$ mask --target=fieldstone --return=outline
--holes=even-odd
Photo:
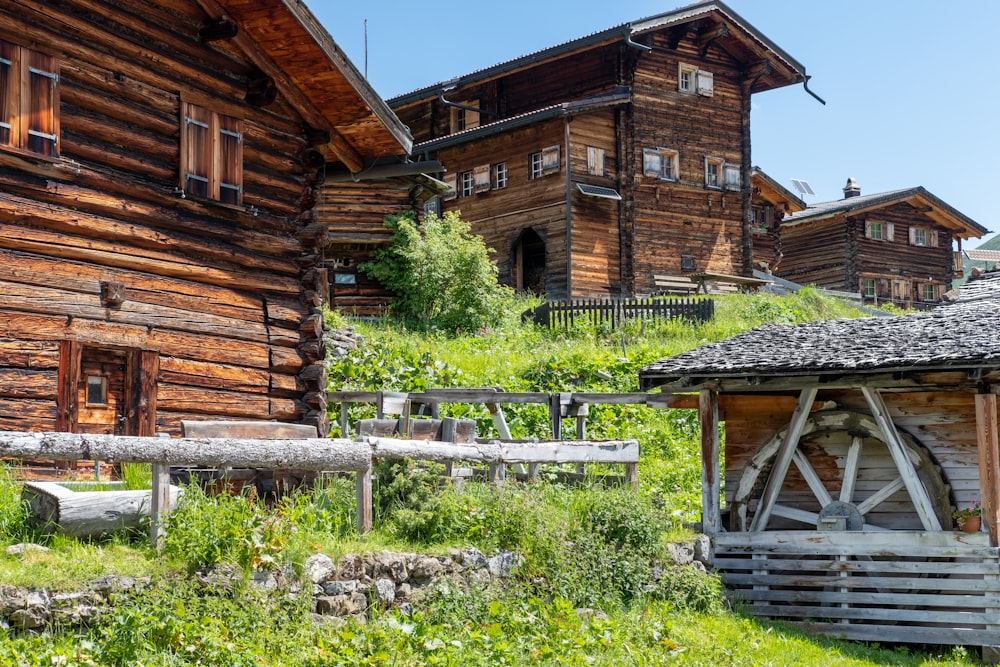
[[[23,609],[18,609],[9,614],[8,621],[12,627],[14,627],[25,630],[35,629],[43,627],[48,623],[48,614],[44,607],[33,606]]]
[[[386,578],[391,579],[395,582],[405,582],[409,577],[409,573],[406,566],[406,556],[403,554],[388,552],[384,552],[376,558],[373,576],[377,578]]]
[[[478,569],[488,567],[488,562],[486,556],[479,550],[473,547],[466,547],[461,550],[460,557],[461,564],[467,568]]]
[[[314,613],[310,615],[312,623],[316,626],[329,627],[335,629],[339,628],[346,624],[346,619],[338,616]]]
[[[410,574],[410,578],[427,583],[426,582],[440,576],[445,572],[445,568],[438,559],[430,557],[418,557]]]
[[[691,564],[694,559],[694,550],[691,544],[684,543],[671,543],[667,545],[667,550],[671,560],[674,564],[683,566]]]
[[[358,580],[348,580],[344,581],[326,581],[322,583],[321,587],[324,594],[329,595],[348,595],[357,591],[358,587]]]
[[[410,602],[401,602],[397,608],[400,614],[404,617],[409,618],[413,616],[414,610],[414,605]]]
[[[362,594],[354,593],[349,595],[320,596],[315,599],[315,610],[317,614],[324,615],[349,616],[364,611],[367,606],[367,600]]]
[[[502,551],[497,554],[488,560],[488,568],[490,575],[497,577],[509,577],[512,573],[515,567],[521,564],[522,559],[515,553],[511,551]]]
[[[337,575],[339,579],[359,579],[365,575],[364,559],[359,555],[355,554],[348,554],[341,557],[338,562],[337,569]]]
[[[483,587],[489,584],[491,580],[490,571],[484,567],[484,568],[473,569],[467,570],[464,574],[467,583],[471,586]]]
[[[694,543],[694,559],[708,568],[714,567],[714,563],[712,554],[711,541],[707,535],[701,534]]]
[[[11,556],[21,556],[27,553],[44,553],[49,551],[49,548],[45,547],[45,546],[32,543],[19,543],[7,547],[6,553]]]
[[[88,604],[80,604],[69,608],[61,609],[53,609],[51,613],[54,620],[62,624],[71,625],[84,625],[91,624],[97,620],[101,614],[101,608]]]
[[[396,583],[391,579],[385,578],[381,578],[376,580],[375,588],[377,601],[383,606],[388,607],[395,601],[396,593]]]
[[[304,571],[307,578],[314,583],[320,584],[334,577],[337,572],[337,566],[331,558],[321,553],[317,553],[307,558],[304,564]]]

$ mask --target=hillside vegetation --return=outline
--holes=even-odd
[[[112,611],[82,629],[1,630],[0,665],[875,665],[965,665],[974,661],[961,647],[936,654],[810,638],[784,626],[757,621],[723,598],[718,578],[691,567],[671,567],[670,543],[694,539],[684,524],[697,520],[700,494],[697,417],[691,410],[652,410],[635,406],[600,406],[592,409],[587,428],[592,438],[637,438],[643,447],[638,489],[603,487],[595,478],[571,487],[546,474],[532,484],[443,483],[433,466],[384,461],[375,469],[375,532],[360,538],[354,532],[353,481],[336,477],[268,505],[247,495],[210,497],[191,487],[172,516],[163,556],[156,556],[141,533],[87,543],[40,534],[28,525],[16,482],[8,474],[0,479],[0,536],[6,545],[31,540],[49,547],[50,551],[0,557],[0,581],[15,585],[70,591],[103,574],[150,576],[148,588],[121,595]],[[418,391],[434,387],[493,386],[509,391],[637,391],[637,369],[650,362],[761,324],[860,315],[849,307],[807,289],[795,297],[735,296],[719,299],[714,321],[697,325],[678,321],[630,323],[620,332],[585,326],[556,332],[521,324],[518,315],[530,303],[515,303],[507,317],[474,333],[415,331],[392,321],[365,324],[330,312],[330,326],[355,329],[364,342],[348,355],[330,362],[330,388]],[[461,547],[514,551],[522,558],[513,578],[480,590],[443,584],[415,599],[411,616],[392,610],[373,613],[365,622],[315,623],[308,590],[286,588],[270,593],[249,585],[253,571],[280,571],[295,580],[308,556],[400,550],[439,554]],[[515,438],[549,438],[548,413],[542,405],[505,408]],[[223,589],[207,587],[194,575],[226,567],[243,573],[242,583]],[[449,405],[446,414],[476,419],[484,435],[493,425],[482,406]],[[361,404],[352,408],[353,420],[371,415]]]

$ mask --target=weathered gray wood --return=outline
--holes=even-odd
[[[290,439],[268,440],[233,438],[190,438],[176,439],[48,432],[18,432],[0,431],[0,456],[14,458],[30,458],[54,460],[90,460],[99,459],[104,461],[166,463],[173,465],[218,467],[222,466],[312,470],[363,471],[370,467],[371,449],[367,443],[341,439]]]
[[[721,533],[715,537],[716,553],[759,553],[822,556],[843,555],[900,556],[962,558],[997,560],[997,548],[989,546],[989,536],[985,533],[967,533],[948,531],[935,532],[919,531],[849,532],[770,531],[765,533]]]
[[[53,482],[25,482],[22,488],[22,494],[31,507],[33,523],[46,530],[56,531],[70,536],[84,538],[101,536],[121,530],[138,528],[143,517],[150,517],[152,500],[150,490],[74,491],[61,484]],[[179,493],[178,487],[169,487],[170,500],[175,500]]]
[[[159,463],[155,463],[151,465],[152,471],[150,540],[150,544],[157,552],[162,551],[164,538],[166,534],[167,518],[171,509],[172,503],[170,481],[170,465]]]
[[[593,463],[638,463],[640,449],[638,441],[632,440],[618,441],[581,442],[575,441],[528,443],[500,443],[501,459],[508,463],[574,463],[578,462]]]
[[[908,643],[982,646],[995,643],[999,638],[988,630],[980,629],[917,627],[903,627],[888,625],[868,625],[807,622],[799,623],[790,622],[790,624],[806,632],[859,641],[885,642],[894,640],[888,638],[900,637],[894,641],[904,641]]]
[[[757,572],[795,572],[802,571],[811,572],[824,571],[859,574],[869,573],[900,574],[918,578],[928,574],[941,575],[982,575],[997,574],[996,562],[982,561],[959,562],[880,560],[843,560],[839,558],[776,558],[766,561],[766,569],[761,569],[760,561],[750,558],[725,557],[720,555],[715,558],[713,562],[718,569],[730,572],[750,571]]]
[[[849,503],[853,501],[854,490],[857,482],[861,453],[863,442],[862,438],[854,435],[845,462],[843,481],[839,497],[840,502]],[[863,516],[866,512],[861,512]]]
[[[501,463],[503,453],[499,444],[494,442],[484,443],[447,443],[435,441],[409,440],[390,438],[369,437],[367,440],[371,447],[372,455],[381,458],[409,458],[421,460],[444,462],[449,461],[466,461],[486,463]]]
[[[772,509],[776,501],[799,441],[804,426],[809,416],[812,405],[817,393],[816,387],[810,387],[802,390],[783,442],[779,449],[769,477],[761,497],[761,503],[751,522],[750,532],[758,532],[766,529]]]
[[[284,439],[317,438],[317,429],[314,425],[299,424],[271,421],[244,421],[214,420],[210,421],[182,420],[181,423],[183,436],[189,438],[225,438]]]
[[[371,532],[373,525],[372,471],[370,465],[366,470],[356,472],[356,496],[357,518],[357,529],[360,534]]]
[[[721,530],[721,500],[719,467],[720,459],[718,392],[710,390],[702,390],[699,395],[699,417],[701,433],[702,514],[702,530],[705,534],[714,535]]]
[[[1000,545],[1000,438],[998,430],[997,396],[993,394],[977,394],[975,398],[978,463],[979,476],[982,493],[981,501],[983,522],[991,538],[991,544]]]

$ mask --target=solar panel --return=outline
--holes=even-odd
[[[790,179],[793,186],[801,195],[815,195],[815,193],[808,182],[804,180],[798,179]]]
[[[590,185],[578,183],[575,187],[583,194],[589,196],[605,198],[617,200],[621,200],[621,195],[615,190],[611,188]]]

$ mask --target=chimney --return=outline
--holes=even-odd
[[[856,181],[853,177],[848,177],[847,183],[843,189],[845,199],[860,196],[861,190]]]

